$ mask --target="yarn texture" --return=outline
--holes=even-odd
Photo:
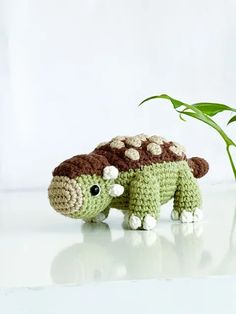
[[[64,215],[73,218],[80,218],[85,221],[95,222],[102,221],[107,218],[110,208],[116,208],[123,211],[127,225],[132,229],[140,229],[149,230],[154,228],[160,215],[160,206],[174,198],[174,203],[171,219],[187,223],[198,221],[202,218],[200,191],[196,179],[208,173],[209,165],[204,159],[197,157],[187,159],[184,147],[176,142],[169,141],[162,137],[154,135],[150,136],[141,134],[133,137],[117,136],[110,141],[99,144],[95,150],[89,154],[75,156],[61,163],[53,172],[53,178],[48,190],[50,204],[55,210]]]

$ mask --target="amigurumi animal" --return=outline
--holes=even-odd
[[[125,220],[131,229],[140,229],[149,230],[155,227],[160,211],[160,206],[174,197],[174,204],[171,216],[173,220],[179,220],[183,222],[195,222],[202,218],[200,191],[196,179],[201,177],[207,173],[209,168],[208,164],[204,159],[196,157],[187,159],[184,148],[175,142],[169,141],[159,136],[148,136],[141,134],[133,137],[117,136],[108,142],[99,144],[96,149],[89,154],[77,155],[61,163],[53,172],[53,178],[48,190],[50,203],[55,210],[64,215],[74,218],[81,218],[85,221],[95,222],[102,221],[107,218],[110,208],[121,209],[125,214]]]

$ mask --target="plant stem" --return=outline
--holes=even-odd
[[[230,146],[232,145],[227,145],[226,148],[227,152],[230,162],[234,175],[236,181],[236,168],[234,164],[232,156],[230,152]]]

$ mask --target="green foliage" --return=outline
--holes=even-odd
[[[204,113],[209,116],[213,116],[221,112],[226,111],[236,112],[236,109],[233,108],[223,104],[213,103],[197,103],[192,105],[194,106]]]
[[[235,143],[225,132],[211,117],[212,117],[222,112],[227,111],[232,112],[236,112],[236,109],[223,104],[215,103],[204,102],[192,104],[188,104],[181,101],[173,98],[165,94],[161,94],[163,95],[152,96],[142,101],[139,105],[141,105],[146,102],[151,100],[158,99],[162,99],[169,100],[172,104],[174,108],[179,114],[181,119],[185,122],[183,116],[189,116],[198,120],[199,120],[208,125],[217,131],[224,141],[226,145],[226,149],[233,173],[236,181],[236,169],[231,155],[230,148],[232,146],[236,147]],[[236,121],[236,115],[229,120],[227,124],[229,124]]]
[[[227,125],[231,123],[236,121],[236,116],[234,116],[228,121]]]

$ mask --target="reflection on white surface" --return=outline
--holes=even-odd
[[[32,192],[0,193],[0,288],[9,287],[37,287],[53,285],[78,284],[93,282],[148,279],[209,276],[216,275],[236,275],[236,241],[235,220],[236,190],[235,185],[229,186],[218,185],[202,188],[205,219],[202,223],[186,224],[170,221],[170,213],[173,205],[170,203],[162,207],[160,220],[153,231],[133,231],[127,230],[122,227],[123,216],[120,212],[113,210],[105,224],[85,224],[80,221],[63,217],[50,208],[46,192]]]
[[[123,236],[113,241],[111,231],[108,225],[103,223],[97,224],[86,224],[82,225],[83,240],[64,249],[56,256],[52,264],[51,275],[54,282],[58,284],[65,283],[78,283],[78,284],[95,281],[147,279],[161,277],[186,276],[203,271],[211,264],[211,259],[208,253],[204,251],[201,234],[203,225],[189,224],[173,224],[171,230],[174,237],[174,242],[170,241],[166,238],[158,235],[158,231],[131,231],[125,230]]]

